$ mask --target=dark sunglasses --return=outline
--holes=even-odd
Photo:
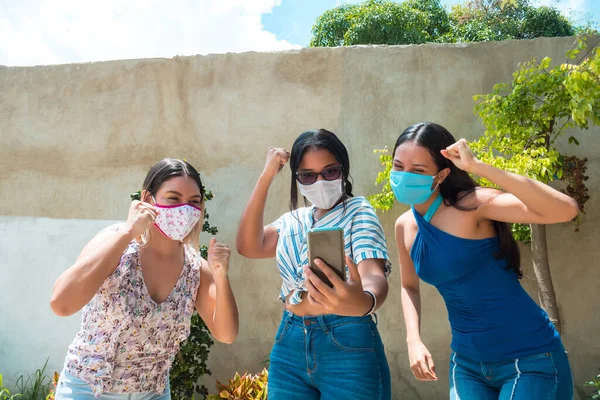
[[[331,181],[339,179],[342,174],[343,169],[341,165],[336,166],[328,167],[319,173],[313,172],[297,172],[296,175],[297,180],[303,185],[311,185],[315,183],[320,175],[327,181]]]

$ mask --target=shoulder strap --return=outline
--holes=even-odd
[[[442,196],[438,194],[438,196],[430,206],[427,212],[423,217],[425,221],[430,222],[433,216],[437,211],[441,205],[443,200]]]

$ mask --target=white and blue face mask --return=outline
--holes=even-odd
[[[298,183],[301,193],[308,201],[319,209],[328,210],[334,207],[342,197],[344,193],[344,186],[341,179],[335,180],[318,180],[314,183],[310,185],[305,185]]]

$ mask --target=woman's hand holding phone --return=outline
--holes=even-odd
[[[308,291],[307,301],[313,306],[324,310],[323,314],[333,314],[345,316],[362,316],[368,313],[373,304],[373,300],[370,294],[364,292],[360,275],[357,266],[350,257],[346,256],[346,262],[349,272],[349,279],[345,282],[323,261],[318,258],[314,260],[315,265],[325,274],[334,287],[330,287],[325,283],[307,266],[304,269],[306,287]]]

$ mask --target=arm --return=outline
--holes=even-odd
[[[306,277],[305,282],[308,292],[307,301],[316,309],[322,309],[324,314],[333,314],[347,316],[364,316],[370,311],[373,305],[373,297],[366,292],[362,281],[363,277],[359,270],[359,268],[350,257],[346,256],[346,262],[349,273],[349,280],[343,281],[322,259],[315,259],[315,263],[327,277],[334,287],[329,287],[311,270],[309,266],[305,266],[304,271]],[[381,296],[387,296],[387,283],[383,270],[378,263],[376,259],[366,259],[359,263],[367,277],[369,289],[375,294],[378,303]]]
[[[232,344],[237,337],[239,332],[239,318],[237,305],[229,281],[228,274],[230,250],[226,245],[217,244],[214,238],[210,242],[209,255],[209,261],[201,259],[201,277],[196,300],[196,309],[215,339],[223,343]]]
[[[408,343],[421,341],[420,334],[421,301],[420,292],[420,283],[412,261],[405,246],[404,237],[404,228],[402,223],[399,218],[395,225],[396,241],[400,266],[401,282],[401,300],[407,335],[406,339]]]
[[[69,316],[75,313],[85,306],[94,296],[109,275],[113,273],[119,264],[122,254],[133,239],[141,234],[154,220],[156,213],[154,207],[148,204],[134,201],[131,206],[127,223],[119,225],[115,228],[103,230],[85,246],[74,265],[61,274],[54,284],[50,304],[53,311],[60,316]]]
[[[504,191],[489,189],[481,191],[478,195],[480,206],[477,211],[482,218],[504,222],[517,223],[549,224],[571,221],[579,212],[579,207],[575,200],[543,183],[519,175],[504,171],[484,163],[476,159],[468,146],[466,140],[462,139],[446,149],[441,153],[459,168],[484,178],[501,187]]]
[[[264,226],[264,211],[269,188],[276,175],[286,163],[289,158],[289,153],[283,149],[270,148],[269,151],[265,168],[258,181],[243,213],[236,237],[236,248],[238,253],[248,258],[270,258],[275,257],[277,241],[279,236],[277,230],[271,226]]]
[[[363,291],[369,290],[376,296],[376,306],[373,312],[377,311],[384,303],[387,297],[388,291],[388,282],[385,276],[385,260],[381,259],[365,259],[358,264],[358,271],[362,280]],[[370,310],[372,303],[371,295],[368,295],[368,303],[369,307],[366,311]]]
[[[414,265],[407,249],[405,237],[405,226],[403,221],[404,215],[398,218],[395,226],[396,242],[399,258],[401,278],[401,300],[407,335],[407,343],[409,355],[410,366],[416,378],[420,380],[428,381],[437,380],[435,372],[435,365],[431,355],[423,343],[420,336],[421,302],[419,278],[418,277]]]
[[[346,283],[341,279],[321,260],[315,260],[315,264],[319,267],[332,283],[334,288],[325,285],[309,268],[305,268],[307,279],[306,284],[309,294],[308,301],[321,306],[331,313],[340,315],[359,316],[365,315],[375,306],[372,311],[379,309],[387,297],[388,289],[386,262],[388,258],[385,234],[378,218],[375,212],[370,205],[365,205],[358,210],[352,219],[351,236],[352,253],[355,261],[346,255],[346,263],[349,273],[349,278]],[[373,298],[366,290],[373,293],[375,300]],[[354,262],[358,261],[358,267]]]
[[[239,254],[245,257],[254,259],[275,257],[278,237],[278,231],[272,226],[264,226],[264,212],[268,191],[274,177],[262,174],[258,181],[243,213],[236,237],[236,248]]]

